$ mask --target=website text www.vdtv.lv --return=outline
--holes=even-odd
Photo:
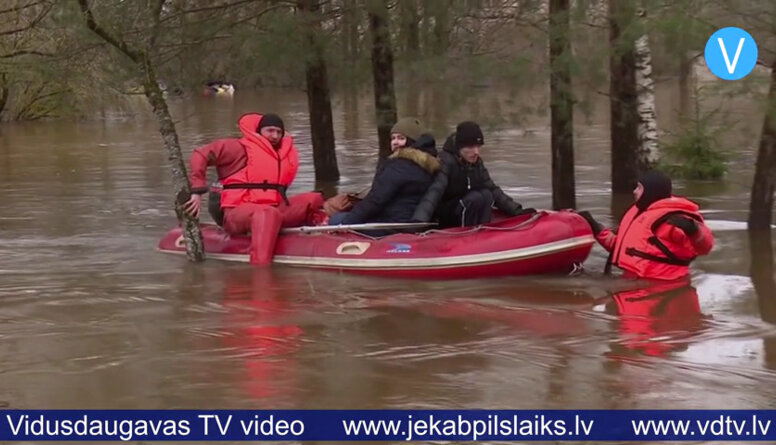
[[[653,435],[684,437],[693,436],[738,437],[747,436],[755,440],[759,437],[766,437],[770,431],[771,421],[760,418],[756,414],[750,419],[738,419],[725,415],[721,415],[713,420],[709,419],[681,420],[677,419],[663,420],[631,420],[634,436],[655,436]]]
[[[543,415],[535,415],[530,418],[522,418],[518,416],[510,416],[488,415],[487,418],[468,419],[461,415],[453,419],[449,418],[439,419],[432,414],[421,417],[408,415],[407,419],[381,420],[343,420],[342,425],[347,436],[383,436],[402,437],[408,441],[430,438],[455,438],[459,440],[477,440],[484,437],[495,437],[510,438],[540,436],[582,436],[590,434],[594,421],[583,419],[576,415],[573,423],[562,419],[553,419]]]

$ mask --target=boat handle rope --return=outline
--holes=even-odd
[[[519,229],[531,223],[544,216],[548,215],[548,213],[541,211],[536,213],[526,220],[512,226],[504,227],[493,227],[485,225],[481,225],[475,226],[469,230],[458,232],[449,232],[444,229],[432,229],[418,234],[418,236],[426,236],[430,234],[439,234],[451,236],[458,236],[471,234],[482,230],[499,231],[511,231]]]
[[[582,263],[578,263],[577,262],[573,263],[573,269],[569,272],[568,276],[574,276],[583,274],[585,269]]]
[[[473,226],[471,229],[465,231],[455,232],[449,232],[448,229],[431,229],[424,232],[414,234],[419,237],[425,237],[431,234],[436,234],[454,237],[466,235],[484,230],[497,231],[511,231],[519,229],[535,221],[540,218],[549,214],[544,211],[537,212],[528,219],[515,225],[507,227],[492,227],[484,225]],[[374,240],[378,240],[382,237],[375,237],[353,230],[347,230],[342,232],[356,234],[368,239]]]

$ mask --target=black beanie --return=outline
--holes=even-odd
[[[272,126],[281,128],[284,132],[284,124],[282,119],[278,115],[274,114],[265,114],[261,119],[256,131],[260,132],[262,128]]]
[[[434,157],[437,157],[438,153],[433,135],[425,133],[420,136],[418,140],[412,144],[412,148],[420,150]]]
[[[659,200],[671,197],[672,193],[672,183],[670,178],[663,172],[657,170],[653,170],[646,173],[637,181],[643,185],[643,194],[636,203],[637,208],[642,211],[647,209],[650,205]]]
[[[459,150],[464,147],[476,145],[484,145],[484,136],[478,124],[471,121],[460,122],[456,128],[455,139],[455,147]]]

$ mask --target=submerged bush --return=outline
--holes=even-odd
[[[719,179],[725,174],[727,158],[719,147],[716,137],[703,131],[684,132],[673,142],[665,146],[664,150],[670,160],[663,158],[660,162],[660,167],[666,171],[672,176],[688,179]]]
[[[675,140],[664,145],[661,151],[666,155],[659,162],[659,166],[671,175],[678,178],[707,180],[720,179],[726,174],[728,157],[722,150],[719,140],[721,132],[725,129],[726,125],[716,125],[712,123],[714,118],[719,112],[721,108],[703,113],[702,108],[702,93],[703,87],[696,87],[693,92],[693,115],[683,119],[682,129]]]

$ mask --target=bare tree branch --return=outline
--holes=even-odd
[[[30,118],[35,116],[28,115],[30,112],[33,106],[40,101],[47,98],[62,95],[68,90],[59,90],[49,93],[45,94],[41,94],[46,86],[40,85],[35,92],[32,100],[23,107],[17,112],[17,120],[21,120],[18,118],[26,117]],[[38,117],[43,117],[46,115],[41,115]]]
[[[2,10],[0,10],[0,14],[4,14],[12,12],[18,12],[28,8],[36,6],[45,3],[45,1],[38,1],[33,3],[32,3],[22,6],[17,6],[9,8]]]
[[[50,57],[54,57],[56,55],[52,53],[45,53],[33,50],[20,50],[7,54],[0,54],[0,59],[5,59],[17,57],[25,55],[33,55]]]
[[[78,0],[80,8],[85,17],[87,27],[93,32],[118,49],[133,61],[140,64],[143,60],[143,55],[130,48],[124,41],[120,40],[112,35],[106,30],[97,24],[95,20],[92,12],[88,4],[88,0]]]
[[[753,22],[753,24],[758,24],[764,28],[769,30],[773,28],[773,22],[766,19],[770,16],[764,12],[766,11],[751,12],[747,12],[735,9],[732,5],[725,1],[721,1],[717,3],[719,3],[721,8],[731,14],[747,19]]]
[[[258,2],[260,0],[238,0],[233,2],[215,6],[210,6],[183,10],[179,12],[166,17],[160,21],[163,23],[172,20],[179,17],[183,15],[210,11],[225,10],[238,5]],[[274,9],[285,5],[280,4],[276,4]]]
[[[164,4],[166,0],[158,0],[152,9],[152,17],[153,25],[151,29],[151,35],[149,40],[149,44],[146,52],[150,51],[154,47],[159,34],[161,12]]]
[[[200,38],[184,44],[178,44],[164,45],[164,47],[186,47],[195,46],[210,40],[218,38],[226,38],[230,36],[218,36],[218,34],[226,29],[235,27],[244,23],[258,18],[274,10],[281,8],[286,5],[272,5],[252,15],[250,15],[239,20],[225,24],[214,29],[208,34],[205,35]]]
[[[36,17],[27,25],[23,27],[15,29],[0,32],[0,36],[11,35],[23,32],[33,28],[41,21],[42,21],[49,12],[52,9],[53,5],[49,5]]]
[[[157,19],[161,16],[161,12],[165,3],[166,3],[166,0],[158,0],[153,9],[152,10],[152,17],[156,19]]]

